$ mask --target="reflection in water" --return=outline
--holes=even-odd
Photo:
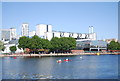
[[[2,80],[2,57],[0,57],[0,80]]]
[[[17,57],[17,59],[15,59],[11,57],[4,57],[3,60],[3,79],[117,79],[118,71],[117,72],[118,68],[118,55],[102,55],[98,56],[94,55],[89,55],[87,56],[82,56],[82,60],[80,57],[80,56],[62,57],[51,57],[33,58]],[[63,60],[65,59],[68,58],[72,60],[73,61],[59,63],[55,62],[59,59]]]

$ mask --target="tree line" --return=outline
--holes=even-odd
[[[23,48],[24,51],[26,47],[27,48],[28,48],[32,50],[33,50],[38,53],[40,51],[36,49],[46,49],[50,51],[48,52],[55,52],[59,53],[60,52],[64,53],[65,52],[71,52],[69,51],[76,48],[76,40],[74,38],[68,37],[60,37],[62,38],[55,37],[50,40],[50,41],[46,39],[43,39],[39,37],[36,35],[31,38],[25,36],[21,37],[20,38],[18,42],[19,43],[18,48]],[[108,44],[107,49],[110,50],[120,50],[120,43],[118,42],[112,41]],[[4,51],[5,47],[3,43],[3,42],[0,41],[0,51]],[[10,49],[13,53],[14,52],[17,50],[16,46],[11,46]]]
[[[28,48],[32,50],[35,50],[33,51],[38,53],[39,52],[38,49],[47,49],[51,52],[58,52],[56,53],[60,52],[64,52],[62,53],[66,52],[70,52],[71,49],[75,49],[76,47],[76,40],[74,38],[68,37],[63,37],[59,38],[57,37],[53,37],[50,41],[47,39],[43,39],[39,37],[36,35],[35,35],[31,38],[25,36],[21,37],[20,38],[18,42],[19,43],[18,48],[24,48],[22,49]]]

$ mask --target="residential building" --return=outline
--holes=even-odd
[[[11,37],[12,39],[16,39],[16,28],[10,28],[11,33]]]
[[[52,25],[40,24],[39,23],[36,27],[36,35],[37,35],[42,38],[45,38],[46,36],[47,35],[49,34],[45,34],[49,32],[50,34],[52,31]]]
[[[28,23],[23,23],[22,26],[22,36],[29,36],[29,27]]]

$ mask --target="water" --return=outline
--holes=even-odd
[[[2,58],[0,58],[0,80],[2,80]]]
[[[17,59],[15,59],[12,57],[6,57],[2,58],[2,78],[5,79],[117,79],[118,77],[118,55],[99,55],[101,56],[93,55],[89,55],[85,56],[81,56],[83,57],[81,59],[80,56],[58,57],[50,57],[34,58],[17,57]],[[72,60],[73,61],[59,63],[55,62],[59,59],[63,60],[65,59],[68,58]]]

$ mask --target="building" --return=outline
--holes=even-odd
[[[41,37],[42,36],[46,39],[50,40],[54,37],[59,37],[57,38],[64,37],[72,37],[76,39],[77,40],[82,40],[80,41],[87,40],[96,40],[96,34],[97,33],[93,32],[93,27],[89,27],[89,33],[78,33],[70,32],[56,31],[52,31],[52,26],[48,26],[48,29],[45,24],[44,26],[41,25],[40,27],[40,24],[37,28],[37,32],[36,33],[38,34],[35,34]]]
[[[23,23],[22,26],[22,36],[29,36],[29,27],[28,23]]]
[[[9,29],[0,29],[1,33],[1,40],[6,41],[8,41],[12,39],[11,34],[11,30]]]
[[[36,35],[37,35],[42,38],[49,37],[45,35],[49,35],[45,33],[51,33],[52,31],[52,25],[40,24],[39,23],[36,27]]]
[[[12,39],[16,39],[16,28],[10,28],[11,33],[11,37]]]
[[[16,39],[16,28],[11,28],[9,29],[0,29],[1,35],[1,40],[5,41],[9,41],[15,39]]]
[[[76,40],[76,49],[80,50],[91,51],[96,51],[107,50],[107,42],[100,40],[90,40],[82,41]]]

